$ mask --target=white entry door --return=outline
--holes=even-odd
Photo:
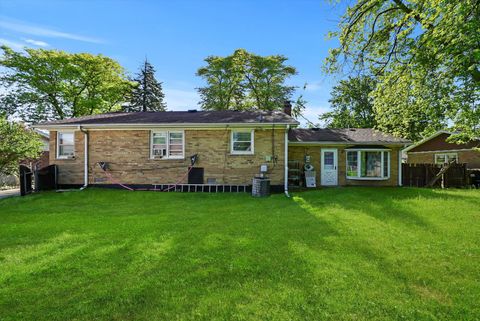
[[[338,149],[321,149],[321,185],[326,186],[334,186],[338,185]]]

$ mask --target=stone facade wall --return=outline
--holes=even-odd
[[[210,130],[184,130],[185,152],[185,159],[150,159],[150,130],[95,130],[89,131],[89,184],[112,184],[98,165],[98,162],[107,162],[113,179],[119,182],[127,184],[168,184],[177,183],[183,177],[182,183],[187,183],[186,175],[190,164],[190,156],[198,153],[198,160],[194,167],[204,168],[204,183],[210,178],[216,179],[217,184],[250,184],[254,175],[259,173],[260,165],[267,164],[269,169],[268,175],[271,179],[271,185],[282,185],[284,178],[284,129],[275,129],[272,136],[272,129],[255,129],[254,138],[254,155],[231,155],[230,150],[230,143],[231,131],[227,129],[214,129]],[[59,184],[83,184],[84,152],[84,134],[79,131],[75,131],[75,157],[71,159],[56,159],[56,132],[52,131],[50,135],[50,163],[59,165]],[[267,161],[267,156],[273,156],[274,161]]]
[[[291,160],[298,160],[301,164],[301,168],[303,168],[305,155],[309,155],[311,158],[311,164],[315,167],[317,187],[321,185],[321,168],[320,164],[321,158],[321,148],[333,148],[338,150],[338,185],[343,186],[398,186],[398,165],[399,147],[390,147],[391,151],[390,158],[390,177],[385,180],[361,180],[347,179],[346,174],[346,153],[345,148],[350,146],[341,145],[309,146],[300,146],[290,145],[288,159]]]
[[[407,152],[407,162],[414,164],[434,164],[435,160],[435,154],[439,154],[450,153],[449,151],[439,151],[435,152],[429,152],[417,153]],[[467,168],[475,169],[480,168],[480,151],[470,150],[468,151],[464,151],[450,152],[458,154],[458,163],[467,163]]]
[[[58,165],[58,184],[74,184],[83,185],[84,181],[84,134],[80,131],[75,131],[74,138],[75,136],[75,153],[74,158],[70,159],[57,159],[56,155],[57,155],[56,141],[57,141],[57,131],[50,131],[49,162],[50,165],[54,164]]]

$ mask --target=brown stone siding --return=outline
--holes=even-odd
[[[321,156],[320,152],[322,148],[334,148],[338,149],[338,184],[341,186],[398,186],[398,163],[399,147],[391,147],[390,164],[390,178],[386,180],[354,180],[346,178],[346,153],[345,148],[349,146],[336,146],[332,145],[328,146],[299,146],[289,145],[289,160],[299,160],[303,169],[304,159],[305,155],[311,155],[311,164],[315,167],[317,186],[321,186],[321,175],[320,164]]]
[[[84,146],[84,134],[79,131],[74,131],[75,143],[75,153],[74,158],[70,159],[57,159],[56,155],[57,155],[56,145],[57,135],[57,131],[50,131],[50,143],[49,150],[50,164],[54,164],[58,165],[58,184],[83,184],[84,170],[84,152],[83,154]]]
[[[195,154],[199,157],[195,166],[204,168],[204,179],[215,178],[217,183],[232,184],[250,184],[254,175],[259,173],[260,164],[268,164],[271,181],[272,185],[283,185],[284,153],[284,129],[276,129],[272,140],[272,129],[256,129],[254,135],[254,155],[230,155],[230,130],[222,129],[220,130],[185,130],[185,159],[179,160],[157,159],[150,159],[150,130],[121,130],[89,131],[89,184],[111,183],[98,166],[98,162],[107,162],[113,178],[121,183],[130,184],[170,184],[178,182],[181,178],[186,177],[181,183],[187,183],[186,173],[190,164],[190,156]],[[75,158],[70,160],[55,160],[56,132],[51,132],[50,150],[52,151],[50,160],[59,166],[60,184],[83,184],[83,133],[75,131]],[[277,155],[275,163],[266,161],[266,156]],[[274,149],[272,152],[272,141],[274,141]]]
[[[430,164],[434,164],[435,160],[435,154],[451,153],[457,153],[458,157],[458,162],[462,164],[465,163],[467,164],[467,168],[480,168],[480,152],[475,150],[471,150],[467,151],[460,151],[456,152],[452,151],[453,152],[445,151],[431,152],[417,153],[413,153],[409,151],[407,154],[407,162],[414,164],[421,164],[425,163]]]
[[[427,153],[415,153],[407,152],[407,163],[416,164],[433,164],[434,162],[434,154],[433,152]]]
[[[480,147],[480,140],[470,142],[466,144],[459,144],[451,143],[446,141],[451,134],[441,134],[437,136],[410,150],[409,152],[429,151],[446,150],[450,150],[469,149],[475,147]]]

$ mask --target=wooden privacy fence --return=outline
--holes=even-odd
[[[429,185],[441,171],[444,165],[430,164],[402,164],[402,182],[403,186],[418,187],[425,187]],[[469,183],[469,179],[466,164],[451,164],[449,167],[434,184],[433,186],[440,187],[466,187]]]

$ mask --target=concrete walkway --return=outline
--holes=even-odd
[[[20,189],[10,189],[8,190],[0,190],[0,199],[9,197],[18,196],[20,195]]]

